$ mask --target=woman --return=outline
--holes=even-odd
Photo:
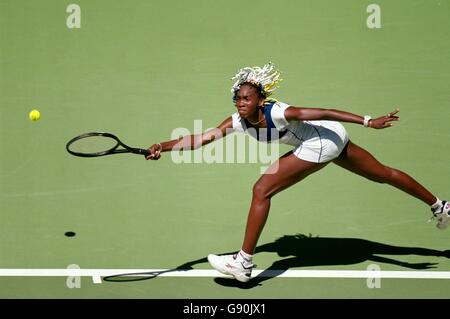
[[[237,112],[223,121],[216,129],[200,134],[155,144],[149,148],[150,154],[147,159],[158,160],[163,152],[182,149],[195,149],[222,137],[231,131],[238,131],[247,133],[262,141],[271,142],[275,141],[295,146],[293,150],[280,158],[262,175],[253,187],[253,195],[248,217],[242,249],[237,254],[219,256],[210,254],[207,259],[215,269],[242,282],[247,282],[251,277],[253,254],[269,213],[271,197],[324,167],[332,162],[350,171],[376,182],[389,184],[417,198],[430,206],[433,215],[437,220],[437,228],[442,229],[447,227],[449,220],[450,203],[440,200],[410,176],[401,171],[381,164],[368,152],[349,140],[346,130],[339,122],[356,123],[368,128],[384,129],[392,126],[392,122],[399,120],[398,109],[385,115],[373,119],[369,116],[361,116],[342,111],[331,109],[296,107],[269,98],[276,89],[280,79],[280,74],[270,62],[263,67],[249,67],[241,69],[234,77],[235,82],[232,88],[233,98]]]

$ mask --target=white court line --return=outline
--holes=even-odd
[[[153,277],[152,273],[159,273],[157,277],[230,277],[220,273],[215,270],[204,270],[200,269],[186,270],[154,269],[0,269],[0,277],[56,277],[92,277],[94,283],[102,283],[102,277],[114,276]],[[264,277],[301,278],[385,278],[408,279],[450,279],[450,271],[406,271],[356,270],[279,270],[253,270],[252,277],[260,275]]]

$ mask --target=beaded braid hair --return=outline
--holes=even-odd
[[[231,79],[235,81],[230,91],[233,93],[233,102],[235,102],[237,92],[243,84],[249,84],[256,88],[259,92],[264,98],[266,102],[274,100],[268,98],[273,94],[275,90],[279,88],[278,84],[283,80],[280,77],[280,73],[270,61],[269,63],[263,66],[262,68],[257,66],[253,67],[247,67],[240,69],[238,73]]]

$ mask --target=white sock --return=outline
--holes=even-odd
[[[436,201],[432,206],[431,204],[431,209],[435,210],[441,207],[442,205],[442,201],[438,198],[436,197],[437,200]]]
[[[238,257],[240,261],[241,259],[245,267],[252,265],[252,261],[253,255],[248,254],[241,249],[237,255],[237,259]]]

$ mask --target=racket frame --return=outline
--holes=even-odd
[[[68,141],[66,145],[66,150],[71,154],[78,157],[97,157],[116,154],[126,153],[130,153],[147,156],[151,153],[147,149],[135,148],[129,146],[123,143],[118,137],[113,134],[105,132],[88,132],[90,133],[85,133],[77,136]],[[102,136],[110,138],[116,140],[116,145],[109,149],[105,151],[90,153],[86,153],[76,152],[70,149],[70,145],[79,140],[85,138],[94,137],[97,136]],[[124,149],[117,149],[120,145]]]

